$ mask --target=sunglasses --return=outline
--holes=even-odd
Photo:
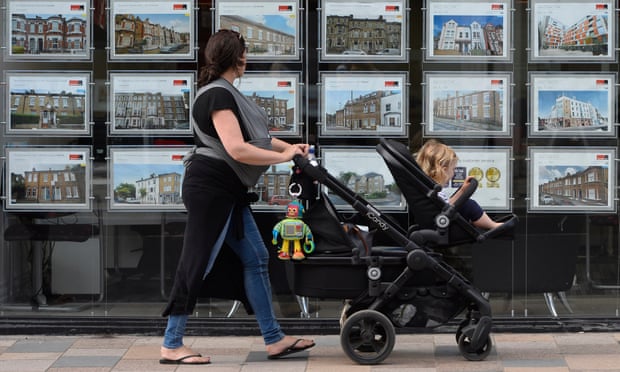
[[[216,32],[227,32],[232,33],[237,36],[238,39],[241,39],[242,37],[241,33],[238,33],[240,32],[229,29],[220,29]]]
[[[228,32],[233,34],[236,35],[239,40],[243,39],[242,38],[242,34],[237,31],[229,29],[220,29],[216,32]],[[247,45],[245,45],[245,52],[247,53],[249,49]]]

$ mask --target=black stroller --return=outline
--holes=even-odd
[[[325,194],[312,199],[303,220],[312,228],[317,250],[302,261],[288,262],[287,273],[292,291],[298,296],[346,300],[341,317],[341,345],[348,357],[360,364],[378,364],[389,356],[395,344],[395,327],[432,328],[443,324],[466,311],[464,320],[459,324],[456,333],[456,340],[460,352],[467,360],[484,360],[492,350],[491,330],[492,324],[490,304],[466,278],[445,262],[436,248],[449,247],[466,242],[483,242],[490,238],[505,235],[513,229],[517,222],[516,216],[510,214],[501,228],[486,232],[479,231],[459,215],[456,208],[463,199],[469,198],[475,189],[475,183],[453,207],[436,195],[440,188],[422,172],[405,146],[393,140],[381,140],[377,148],[406,199],[416,224],[406,231],[391,219],[346,186],[316,162],[300,157],[294,158],[297,175],[294,180],[307,185],[316,182],[324,185],[350,205],[370,227],[390,238],[397,245],[388,247],[368,246],[362,237],[353,240],[343,227],[343,220]]]

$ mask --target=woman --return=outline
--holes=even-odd
[[[429,139],[416,154],[416,161],[425,173],[437,183],[443,187],[454,177],[454,172],[458,161],[458,157],[452,148],[440,142],[433,139]],[[468,199],[458,210],[460,214],[471,222],[476,227],[489,230],[498,227],[502,224],[493,220],[485,213],[477,202],[472,199]],[[462,189],[459,189],[455,194],[449,197],[442,191],[437,194],[452,205],[458,198]],[[464,182],[464,187],[469,183],[472,177],[468,177]]]
[[[246,66],[246,50],[244,38],[237,32],[230,30],[221,30],[211,36],[204,50],[205,65],[200,71],[197,93],[193,108],[195,151],[187,158],[182,194],[188,214],[183,247],[168,305],[162,314],[169,317],[162,346],[160,364],[209,364],[211,358],[201,356],[182,344],[186,321],[194,309],[198,297],[208,296],[241,300],[249,312],[254,312],[265,343],[268,357],[274,359],[315,346],[312,340],[298,339],[284,335],[274,315],[268,271],[268,252],[249,208],[248,187],[253,186],[269,165],[289,161],[296,155],[307,156],[308,144],[291,144],[269,136],[267,116],[262,109],[246,98],[233,86],[233,82],[244,74]]]

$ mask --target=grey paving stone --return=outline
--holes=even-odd
[[[564,359],[532,359],[528,360],[524,359],[522,360],[503,360],[502,363],[505,367],[518,368],[532,368],[536,367],[540,368],[561,367],[567,367],[566,363]]]
[[[112,356],[64,356],[56,360],[52,366],[54,368],[72,368],[81,367],[113,367],[120,359],[120,357]]]
[[[75,341],[75,339],[62,339],[64,340],[46,338],[48,339],[19,340],[7,349],[5,352],[12,353],[36,353],[65,352]]]
[[[50,366],[53,360],[2,360],[0,363],[0,372],[45,372]]]

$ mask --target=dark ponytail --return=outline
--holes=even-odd
[[[211,35],[204,49],[204,53],[205,65],[200,68],[198,80],[198,87],[201,87],[219,78],[228,68],[233,67],[242,66],[241,60],[245,51],[245,41],[242,35],[234,30],[222,29]]]

